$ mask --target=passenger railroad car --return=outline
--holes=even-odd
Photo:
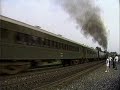
[[[22,22],[14,20],[10,18],[4,16],[0,16],[0,23],[1,21],[0,28],[0,38],[1,36],[0,43],[0,51],[1,49],[0,56],[0,63],[1,73],[6,73],[13,74],[26,69],[30,68],[34,68],[40,66],[47,66],[52,65],[61,64],[64,66],[82,63],[91,61],[95,60],[101,59],[104,55],[104,53],[92,48],[87,47],[83,45],[58,35],[52,33],[35,26],[32,26]],[[99,55],[98,53],[99,51]]]

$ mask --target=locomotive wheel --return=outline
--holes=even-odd
[[[29,68],[30,66],[30,64],[26,63],[28,64],[22,63],[16,63],[12,64],[0,64],[0,74],[16,74]]]

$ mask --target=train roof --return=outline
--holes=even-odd
[[[9,22],[22,26],[29,28],[33,29],[31,30],[39,31],[43,33],[51,35],[55,37],[60,38],[64,40],[66,40],[73,43],[77,44],[90,49],[95,50],[94,48],[90,47],[87,46],[74,41],[64,37],[61,36],[63,35],[58,34],[58,35],[53,33],[40,28],[39,26],[33,26],[20,21],[13,19],[10,18],[2,15],[0,15],[0,19],[5,21]]]

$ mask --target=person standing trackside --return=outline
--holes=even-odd
[[[112,57],[113,59],[112,58],[112,62],[113,70],[115,68],[115,64],[114,59],[116,57]]]
[[[117,55],[115,57],[117,63],[118,61],[119,60]]]
[[[106,71],[104,72],[109,72],[110,61],[109,56],[106,60]]]
[[[117,70],[117,66],[118,60],[118,56],[116,55],[114,59],[115,68],[113,69]]]
[[[109,60],[109,69],[111,67],[111,63],[113,59],[112,58],[110,55]]]

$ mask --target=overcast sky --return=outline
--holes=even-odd
[[[91,37],[90,36],[86,37],[82,34],[81,30],[77,29],[75,21],[70,18],[70,17],[60,6],[56,4],[55,0],[1,0],[1,14],[5,16],[9,17],[13,19],[21,21],[34,26],[39,26],[44,29],[48,31],[52,32],[56,34],[61,34],[62,36],[70,39],[80,43],[94,48],[97,46],[100,46],[95,42],[93,42]],[[120,34],[119,29],[119,0],[94,0],[97,6],[100,7],[101,11],[101,17],[105,25],[108,37],[108,51],[115,51],[119,53],[120,53],[120,45],[119,38]]]

